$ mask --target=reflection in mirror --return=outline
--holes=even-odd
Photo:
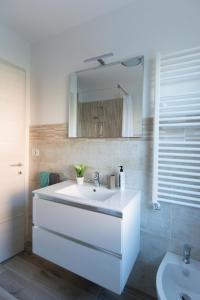
[[[142,135],[142,114],[143,92],[143,69],[144,65],[142,56],[129,59],[119,62],[109,64],[90,69],[77,72],[70,74],[69,83],[69,137],[104,138],[136,137]]]

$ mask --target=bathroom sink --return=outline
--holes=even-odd
[[[89,200],[104,201],[108,199],[113,196],[116,192],[117,191],[112,191],[104,187],[96,187],[92,185],[88,184],[79,185],[75,184],[72,185],[56,191],[56,193],[71,197],[80,199],[84,200],[85,199]]]
[[[200,262],[193,260],[191,260],[190,264],[186,264],[182,261],[182,257],[169,252],[167,252],[158,270],[156,280],[156,284],[158,296],[159,300],[200,300]]]

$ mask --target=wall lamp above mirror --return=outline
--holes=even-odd
[[[142,114],[143,100],[144,56],[137,56],[117,62],[106,64],[102,58],[98,60],[99,66],[71,73],[69,77],[69,91],[68,95],[69,111],[69,137],[76,138],[115,138],[138,137],[142,135]]]

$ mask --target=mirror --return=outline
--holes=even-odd
[[[98,67],[80,71],[70,74],[69,79],[69,137],[94,138],[110,138],[133,137],[137,137],[142,135],[142,119],[143,89],[144,63],[143,55],[118,62],[102,65]]]

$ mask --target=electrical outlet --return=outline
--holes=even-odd
[[[41,155],[40,154],[40,151],[37,147],[35,150],[36,157],[37,156]]]
[[[38,148],[33,148],[32,151],[32,156],[39,156],[40,154],[40,152]]]
[[[32,156],[35,156],[35,149],[33,147],[32,152]]]

